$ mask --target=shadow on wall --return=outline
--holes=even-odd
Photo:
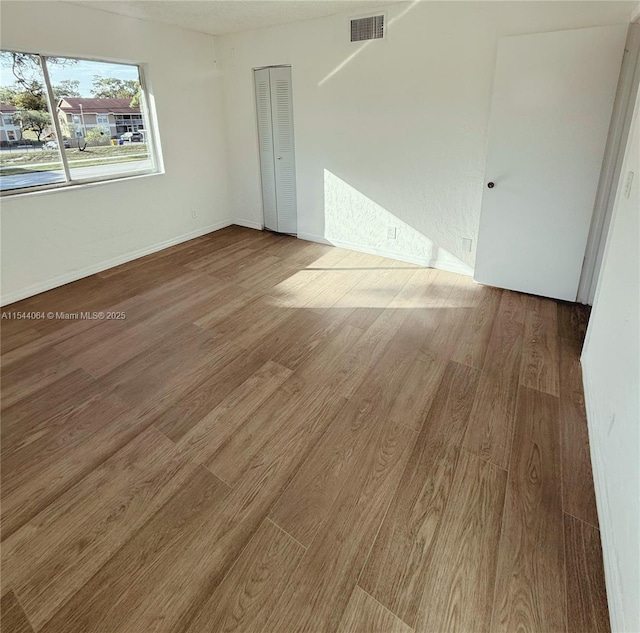
[[[324,238],[333,245],[356,250],[367,250],[382,255],[430,267],[437,267],[464,274],[473,275],[473,268],[439,246],[435,245],[431,239],[353,187],[330,171],[325,168],[324,173]]]

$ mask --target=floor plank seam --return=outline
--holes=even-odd
[[[211,474],[215,477],[231,490],[234,488],[234,485],[228,482],[221,476],[212,469],[208,464],[204,464],[190,460],[194,463],[198,463],[198,465],[204,468]]]
[[[398,615],[391,610],[383,604],[372,595],[364,589],[356,582],[356,586],[365,594],[371,599],[379,605],[382,609],[407,626],[409,630],[415,632],[415,628],[410,626],[409,624]],[[383,633],[382,631],[378,633]]]
[[[480,460],[500,470],[505,472],[509,472],[509,468],[501,466],[483,456],[477,454],[465,447],[461,443],[458,448],[471,456]]]
[[[33,631],[35,632],[36,630],[30,619],[18,594],[17,590],[13,589],[15,590],[11,590],[26,619],[32,630]]]
[[[598,525],[593,525],[592,523],[574,515],[563,508],[563,514],[564,514],[579,522],[596,530],[600,533],[600,529]]]
[[[266,516],[265,520],[271,523],[288,537],[290,538],[304,550],[306,551],[308,548],[305,546],[279,524],[274,521],[270,516]]]
[[[417,437],[419,434],[419,430],[400,421],[399,420],[389,419],[389,422],[396,424],[397,424],[415,435],[417,441]]]

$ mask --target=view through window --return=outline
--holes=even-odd
[[[59,186],[66,183],[102,180],[151,171],[155,169],[139,66],[132,65],[0,51],[0,190],[7,192],[36,187]]]

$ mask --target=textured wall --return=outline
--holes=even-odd
[[[640,373],[640,98],[639,94],[619,184],[609,233],[582,358],[592,457],[611,617],[613,631],[640,632],[640,530]]]
[[[348,14],[216,38],[224,79],[232,202],[237,219],[259,225],[262,218],[252,68],[286,63],[292,65],[298,196],[298,228],[300,236],[354,245],[379,252],[398,253],[417,261],[432,260],[447,268],[470,271],[475,259],[475,246],[483,188],[485,147],[497,43],[499,36],[626,22],[630,4],[602,2],[421,2],[387,6],[388,36],[384,41],[355,44],[348,43]],[[387,225],[398,226],[397,240],[387,239]],[[462,238],[473,238],[473,252],[464,251]]]

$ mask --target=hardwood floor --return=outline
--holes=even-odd
[[[582,307],[477,285],[463,276],[240,227],[230,227],[3,308],[4,314],[39,312],[124,314],[126,318],[2,318],[2,633],[194,633],[215,632],[277,633],[607,632],[609,625],[578,357],[589,313]]]

